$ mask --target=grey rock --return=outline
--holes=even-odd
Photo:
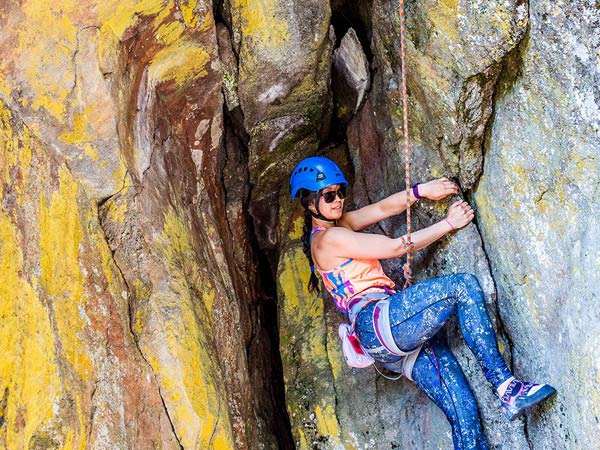
[[[362,103],[366,92],[370,84],[370,77],[368,61],[354,29],[350,28],[341,40],[341,44],[333,53],[333,64],[334,70],[333,77],[334,87],[343,83],[346,89],[339,93],[337,97],[338,107],[338,115],[342,115],[351,117],[355,114]],[[341,78],[336,84],[335,79],[336,75]]]
[[[530,5],[530,30],[526,40],[505,66],[495,106],[495,114],[486,153],[483,175],[475,194],[478,219],[498,290],[498,304],[502,320],[513,344],[513,356],[516,373],[525,378],[549,382],[558,389],[557,398],[532,414],[527,423],[531,448],[599,449],[598,418],[600,414],[599,354],[600,311],[597,305],[600,276],[600,227],[598,217],[600,174],[600,76],[599,63],[600,41],[600,11],[596,2],[586,1],[558,2],[532,1]]]

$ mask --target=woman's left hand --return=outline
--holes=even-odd
[[[453,182],[444,177],[439,179],[433,180],[426,183],[420,184],[418,186],[419,196],[432,200],[440,200],[447,197],[451,195],[458,194],[459,190],[457,185]]]

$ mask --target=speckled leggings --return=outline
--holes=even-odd
[[[455,450],[488,450],[489,448],[480,422],[477,404],[461,368],[445,341],[442,335],[438,334],[424,345],[416,361],[412,371],[412,376],[415,382],[443,411],[451,424],[453,441]]]
[[[445,412],[452,426],[455,449],[488,449],[487,444],[481,430],[476,403],[460,367],[445,343],[440,338],[432,339],[450,317],[457,313],[461,330],[467,344],[480,364],[488,381],[497,387],[511,374],[499,352],[495,335],[486,307],[482,290],[476,278],[469,274],[455,274],[428,280],[410,287],[391,296],[389,316],[394,340],[400,349],[409,351],[428,341],[416,361],[412,374],[416,384]],[[372,311],[376,304],[370,304],[359,313],[356,324],[357,333],[364,348],[370,349],[381,346],[374,332]],[[393,356],[389,354],[375,358],[384,361],[393,361]]]

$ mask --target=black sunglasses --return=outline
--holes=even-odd
[[[341,198],[339,199],[344,199],[346,194],[346,187],[345,185],[341,185],[339,189],[334,191],[323,192],[321,193],[325,203],[332,203],[335,199],[337,197]]]

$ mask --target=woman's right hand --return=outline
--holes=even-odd
[[[448,210],[447,214],[446,219],[455,229],[463,228],[472,221],[474,217],[474,213],[472,208],[467,202],[463,200],[459,200],[451,205]]]

